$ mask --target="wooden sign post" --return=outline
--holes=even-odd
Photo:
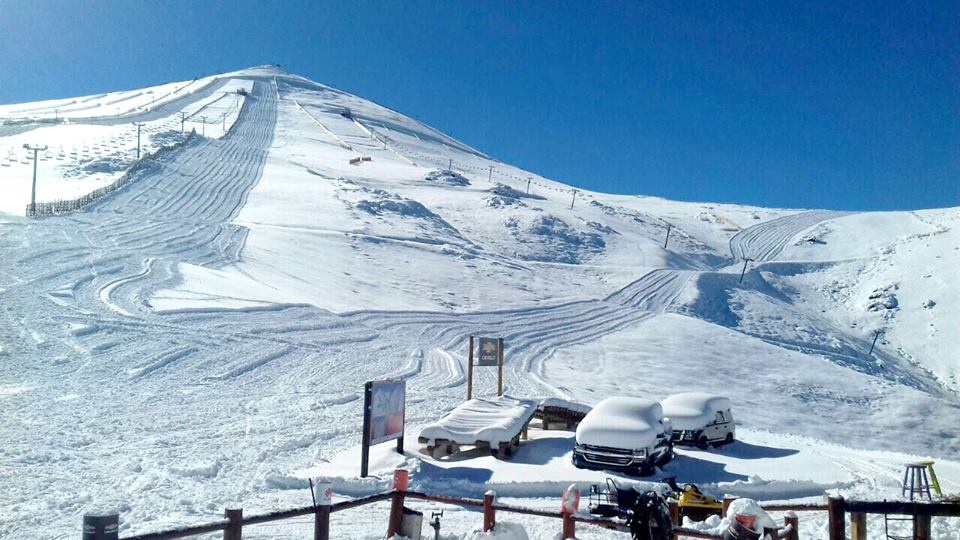
[[[503,396],[503,374],[504,342],[503,338],[490,338],[480,337],[475,340],[474,336],[470,336],[469,340],[468,355],[467,378],[467,400],[472,399],[473,393],[474,343],[477,342],[477,347],[478,352],[476,366],[497,366],[497,396]]]
[[[497,362],[498,370],[498,397],[503,395],[503,355],[504,341],[502,337],[498,339],[498,364]]]
[[[472,399],[473,374],[474,352],[474,336],[469,336],[469,343],[468,362],[467,371],[467,400]]]

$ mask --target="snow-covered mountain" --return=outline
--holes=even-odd
[[[391,376],[408,380],[408,434],[463,400],[467,335],[498,335],[506,338],[506,391],[525,397],[557,396],[593,403],[614,393],[659,398],[678,390],[699,389],[729,394],[747,444],[791,449],[805,458],[779,462],[786,454],[731,451],[708,466],[672,469],[682,480],[718,484],[756,475],[803,489],[768,491],[775,498],[805,497],[829,489],[886,498],[898,496],[901,463],[914,455],[960,460],[960,355],[953,343],[960,319],[956,274],[960,257],[959,209],[866,213],[772,209],[582,191],[506,164],[399,113],[269,65],[155,88],[0,107],[0,469],[6,487],[0,494],[0,536],[30,538],[42,523],[71,537],[84,510],[94,507],[122,509],[126,530],[146,531],[219,513],[226,503],[242,502],[246,511],[304,504],[297,477],[358,444],[362,382]],[[49,146],[38,154],[37,201],[74,198],[128,175],[132,182],[77,212],[27,219],[33,163],[23,144]],[[502,483],[530,482],[523,496],[537,498],[582,477],[561,454],[543,479],[501,471]],[[937,461],[941,482],[947,490],[960,491],[960,462]],[[137,163],[135,122],[141,123],[142,152],[172,147],[157,158]],[[480,392],[489,392],[494,381],[481,373]]]

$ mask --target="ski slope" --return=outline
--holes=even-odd
[[[896,498],[898,467],[912,456],[933,456],[945,486],[960,490],[956,356],[947,338],[957,317],[950,272],[956,262],[956,209],[883,215],[759,208],[580,192],[571,209],[572,188],[500,162],[390,109],[268,66],[124,94],[0,107],[0,117],[17,117],[19,124],[0,126],[0,151],[28,137],[61,137],[67,152],[87,130],[126,129],[108,108],[121,103],[158,133],[179,132],[181,117],[218,116],[225,119],[142,169],[132,183],[76,213],[33,220],[23,218],[23,164],[0,167],[0,189],[10,204],[0,209],[0,474],[8,483],[0,498],[0,537],[31,538],[44,529],[72,538],[84,510],[120,508],[126,534],[207,520],[239,500],[247,513],[303,504],[303,470],[338,476],[342,496],[366,489],[341,468],[323,468],[356,451],[363,381],[394,377],[408,381],[407,432],[414,433],[463,401],[469,335],[504,336],[506,391],[521,398],[562,397],[592,403],[614,394],[656,398],[695,388],[731,396],[745,438],[740,456],[696,455],[666,471],[720,491],[755,474],[780,483],[766,490],[748,482],[761,498],[807,498],[830,490],[861,497]],[[550,504],[559,484],[597,479],[569,467],[562,433],[543,443],[555,467],[509,467],[479,459],[477,475],[449,486],[431,475],[439,465],[421,461],[414,480],[439,489],[483,490],[490,483],[527,504]],[[126,170],[124,161],[104,176],[73,166],[44,170],[75,193],[86,193]],[[495,387],[494,373],[478,368],[475,392],[489,395]],[[49,123],[50,107],[71,114],[71,124]],[[295,537],[282,531],[256,531],[254,538]],[[895,282],[902,307],[888,308],[892,287]],[[869,355],[873,328],[887,330]],[[403,460],[426,460],[414,450]],[[362,521],[349,536],[363,537]]]

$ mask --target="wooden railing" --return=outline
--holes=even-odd
[[[850,513],[850,540],[866,540],[867,536],[866,518],[867,514],[876,514],[904,516],[912,516],[912,539],[917,540],[929,540],[931,530],[931,518],[935,516],[942,517],[960,517],[960,501],[940,502],[874,501],[864,501],[846,500],[841,497],[828,497],[827,511],[829,518],[829,540],[846,540],[846,514]]]
[[[387,526],[387,537],[399,534],[406,498],[459,506],[481,508],[483,513],[483,531],[490,531],[496,526],[496,512],[502,512],[561,519],[563,538],[574,537],[577,523],[624,531],[630,531],[624,522],[567,510],[564,504],[559,511],[502,504],[497,502],[495,493],[489,491],[482,499],[425,493],[407,489],[408,480],[407,471],[395,470],[393,490],[334,504],[322,504],[244,517],[242,509],[227,509],[222,520],[209,523],[132,536],[125,536],[123,540],[163,540],[187,537],[223,531],[223,540],[241,540],[243,527],[310,515],[314,516],[314,540],[330,540],[330,514],[379,502],[390,500],[391,506]],[[785,512],[783,527],[765,530],[773,539],[798,540],[800,536],[799,520],[795,512],[826,512],[828,516],[829,540],[846,540],[846,514],[850,513],[850,540],[866,540],[866,514],[913,516],[913,540],[928,540],[930,536],[930,519],[934,516],[960,517],[960,502],[855,501],[830,496],[824,504],[775,504],[761,505],[766,511]],[[694,529],[679,527],[679,507],[674,499],[668,502],[672,524],[672,537],[680,538],[720,539],[717,535]],[[735,498],[728,497],[723,500],[723,513]]]

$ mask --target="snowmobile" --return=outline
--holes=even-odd
[[[714,498],[704,495],[696,485],[688,483],[681,486],[677,484],[676,477],[668,477],[661,480],[664,483],[669,486],[678,499],[678,504],[681,517],[685,516],[695,521],[702,521],[711,515],[722,515],[722,502]]]
[[[625,521],[629,528],[632,540],[672,540],[672,526],[666,501],[660,493],[653,491],[641,492],[633,488],[621,488],[612,478],[606,478],[606,490],[595,484],[591,486],[589,498],[589,511],[594,514],[610,518],[617,518]]]

